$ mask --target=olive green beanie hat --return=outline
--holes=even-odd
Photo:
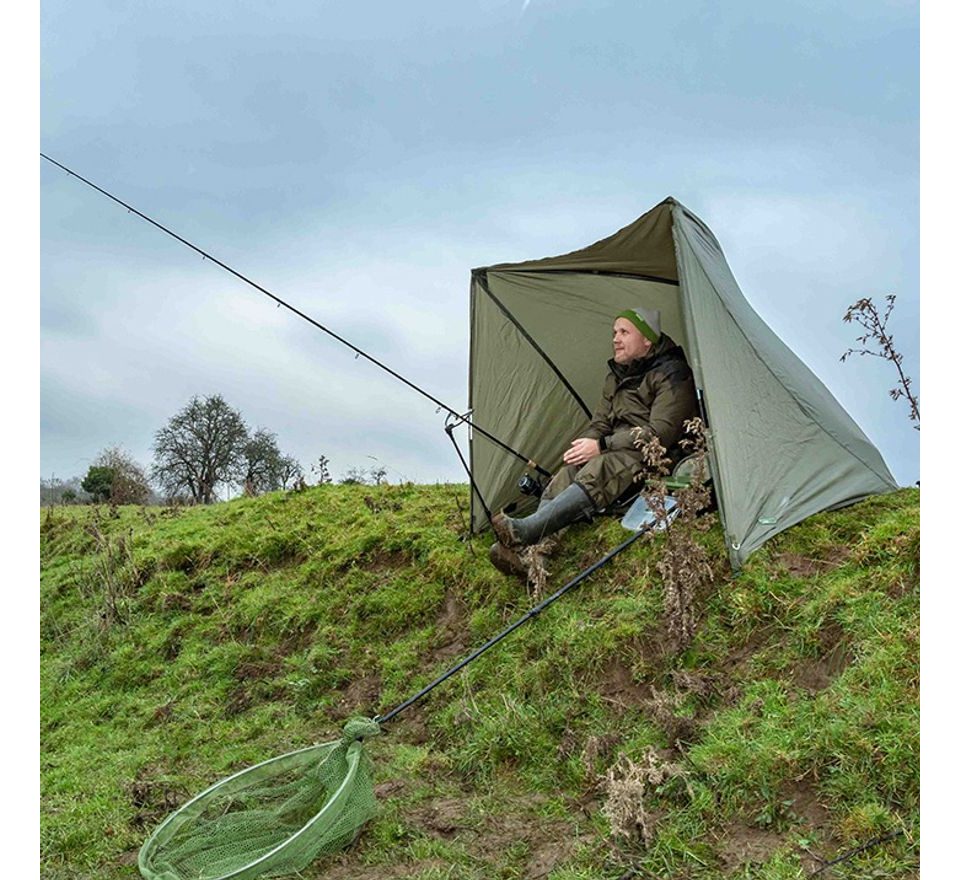
[[[653,343],[658,342],[661,334],[660,327],[660,312],[655,309],[646,309],[642,307],[626,310],[618,314],[615,318],[623,318],[630,321],[645,337]]]

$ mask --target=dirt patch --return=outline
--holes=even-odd
[[[623,738],[620,733],[610,733],[589,736],[582,743],[579,735],[572,728],[567,728],[559,740],[557,747],[557,755],[560,760],[567,760],[575,755],[579,755],[583,763],[587,779],[593,781],[599,772],[600,765],[608,760],[612,754],[615,747],[621,743]]]
[[[471,814],[469,798],[465,797],[449,797],[433,799],[408,810],[405,815],[405,824],[433,837],[457,841],[475,858],[492,868],[501,864],[505,853],[521,844],[526,850],[526,865],[522,876],[528,880],[545,877],[572,855],[579,842],[568,823],[561,820],[542,818],[541,809],[546,797],[541,795],[517,798],[508,814]]]
[[[421,745],[431,740],[431,734],[425,718],[425,712],[417,703],[408,708],[394,721],[390,723],[390,731],[404,742],[414,745]]]
[[[161,650],[161,655],[166,662],[172,662],[179,656],[182,646],[182,640],[179,632],[175,630],[169,634],[164,643]]]
[[[531,861],[548,859],[552,854],[554,866],[563,858],[556,848],[565,843],[574,844],[572,830],[567,823],[557,820],[548,820],[534,814],[512,813],[488,818],[476,831],[477,837],[470,849],[486,861],[493,864],[499,863],[504,852],[518,844],[525,844],[529,849]],[[526,802],[532,806],[534,798]]]
[[[465,619],[466,615],[464,608],[452,592],[447,594],[443,607],[437,619],[437,646],[430,651],[425,659],[427,663],[442,664],[465,654],[469,645],[467,640],[466,625]]]
[[[185,801],[188,795],[184,789],[157,778],[157,769],[148,767],[141,770],[127,788],[130,803],[134,810],[134,814],[130,821],[132,826],[140,830],[153,827]]]
[[[173,711],[174,701],[172,700],[157,707],[152,714],[148,722],[148,726],[154,726],[162,724],[166,722],[172,717]]]
[[[790,801],[790,811],[806,825],[813,829],[821,830],[829,827],[830,823],[829,811],[820,803],[816,788],[805,780],[790,782],[781,789],[781,796],[784,801]]]
[[[433,859],[403,864],[387,864],[365,867],[347,856],[343,856],[327,866],[320,862],[317,876],[321,876],[326,880],[398,880],[419,875],[431,869],[438,871],[449,867],[445,862]]]
[[[171,593],[163,595],[160,604],[161,610],[166,611],[183,611],[188,612],[192,610],[193,606],[193,597],[180,593]]]
[[[746,643],[730,652],[721,667],[728,672],[739,669],[747,665],[754,655],[767,645],[776,631],[774,625],[767,625],[756,628],[750,635]]]
[[[695,742],[699,739],[699,724],[696,718],[679,714],[678,710],[682,701],[682,697],[678,692],[672,695],[658,692],[655,688],[651,688],[653,696],[646,704],[649,713],[661,728],[671,748],[676,748],[683,744],[689,744]]]
[[[224,712],[226,717],[236,717],[249,709],[255,702],[279,698],[282,690],[271,683],[282,673],[282,664],[278,659],[266,658],[242,660],[234,669],[233,676],[236,683],[231,690]]]
[[[784,553],[776,557],[775,561],[785,568],[789,575],[799,578],[809,578],[816,577],[843,565],[851,555],[851,549],[844,545],[836,545],[824,549],[822,556],[814,558],[792,553]]]
[[[579,842],[566,837],[556,841],[543,842],[534,849],[526,866],[524,877],[528,880],[535,880],[546,877],[555,868],[571,857]]]
[[[771,855],[787,841],[784,836],[773,831],[760,829],[745,824],[734,824],[727,827],[717,845],[717,851],[726,873],[731,873],[746,865],[761,865],[767,862]]]
[[[123,852],[116,860],[116,864],[121,867],[136,867],[138,863],[139,853],[139,849],[134,849]]]
[[[853,657],[846,644],[842,627],[834,621],[822,627],[819,636],[819,656],[808,661],[798,664],[794,670],[792,678],[796,685],[810,692],[817,692],[823,689],[852,662]]]
[[[374,793],[378,801],[400,794],[407,787],[403,780],[387,780],[374,786]]]
[[[239,682],[257,681],[276,678],[282,671],[282,663],[276,659],[244,660],[236,666],[233,673],[234,679]]]
[[[652,698],[652,688],[647,684],[640,684],[635,682],[631,670],[618,658],[614,658],[605,665],[597,683],[597,688],[602,698],[622,710],[643,705]]]
[[[903,598],[919,589],[919,581],[903,578],[899,578],[894,581],[886,588],[885,592],[891,599],[898,600]]]
[[[780,793],[782,800],[790,804],[789,810],[804,827],[815,834],[818,841],[815,847],[816,852],[804,851],[801,855],[801,860],[808,873],[822,866],[824,862],[834,857],[839,850],[839,841],[833,836],[829,810],[820,802],[817,788],[805,779],[784,784]]]
[[[378,706],[381,690],[381,680],[379,674],[374,673],[354,679],[342,693],[338,702],[331,707],[330,714],[337,721],[358,713],[370,713]]]
[[[412,809],[407,813],[406,821],[432,835],[446,838],[454,836],[457,832],[464,828],[467,810],[467,804],[462,800],[451,798],[443,798],[428,802],[423,806]]]
[[[276,653],[279,658],[283,658],[298,654],[309,648],[314,642],[316,634],[317,626],[312,624],[306,626],[303,630],[286,634],[281,640],[277,646]]]
[[[243,713],[249,709],[253,702],[253,697],[245,688],[235,688],[231,693],[224,710],[224,716],[227,718],[233,718]]]
[[[410,556],[406,551],[393,549],[387,550],[378,546],[365,558],[364,569],[373,572],[379,572],[400,569],[409,567],[411,562]]]

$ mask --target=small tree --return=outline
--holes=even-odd
[[[331,483],[332,479],[329,468],[330,460],[322,454],[311,467],[311,472],[317,479],[317,485],[322,485]]]
[[[207,504],[215,501],[217,488],[222,485],[242,481],[246,473],[245,447],[250,440],[247,427],[240,413],[229,406],[219,394],[204,398],[195,397],[156,434],[153,448],[154,452],[153,477],[170,498],[187,494],[193,502]]]
[[[114,477],[113,469],[107,467],[92,465],[89,469],[81,484],[82,489],[89,494],[94,503],[106,502],[110,498]]]
[[[887,324],[897,296],[890,294],[885,297],[887,305],[882,316],[870,297],[862,298],[848,308],[843,318],[846,323],[856,322],[866,331],[855,340],[862,345],[867,346],[872,342],[876,343],[880,350],[868,348],[850,348],[839,358],[843,363],[850,355],[873,356],[888,360],[894,364],[898,375],[898,384],[888,392],[895,401],[905,396],[909,405],[909,419],[915,423],[914,429],[920,431],[919,401],[911,389],[912,380],[904,374],[902,367],[903,356],[894,348],[893,334],[887,332]]]
[[[303,473],[300,464],[291,456],[283,455],[278,447],[275,434],[269,432],[264,429],[258,429],[244,447],[244,457],[246,472],[244,478],[244,490],[249,496],[291,487]]]
[[[303,480],[303,471],[299,462],[291,456],[282,456],[279,461],[277,474],[279,482],[279,487],[286,490],[294,487]]]
[[[49,478],[40,478],[40,500],[41,506],[48,505],[78,503],[84,503],[89,499],[89,495],[82,488],[80,476],[64,480],[53,475]]]
[[[108,501],[113,505],[134,504],[144,504],[149,500],[151,492],[145,469],[133,459],[131,455],[119,446],[103,449],[94,460],[81,487],[92,496],[93,502]]]
[[[245,494],[256,495],[280,488],[280,468],[283,457],[277,444],[275,435],[259,427],[243,447],[243,456],[245,472],[243,482]]]
[[[366,485],[370,482],[368,476],[364,468],[351,467],[343,476],[340,481],[341,485]]]

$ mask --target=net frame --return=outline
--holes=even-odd
[[[275,757],[246,768],[213,784],[168,816],[154,831],[141,847],[138,859],[139,872],[147,880],[184,880],[184,874],[164,863],[163,848],[177,837],[183,828],[201,816],[211,800],[242,792],[250,783],[260,778],[308,768],[326,760],[335,750],[345,745],[342,740],[316,744]],[[196,880],[250,880],[274,873],[290,873],[289,862],[306,837],[323,839],[330,838],[350,800],[364,758],[362,740],[355,740],[346,746],[347,771],[339,785],[322,806],[302,827],[279,844],[243,866],[220,874],[204,874]],[[308,848],[324,850],[324,843],[313,843]],[[310,862],[317,856],[314,852],[305,861]],[[332,836],[334,840],[343,832]]]

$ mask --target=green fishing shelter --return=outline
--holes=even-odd
[[[711,229],[680,203],[669,197],[640,218],[609,237],[567,255],[474,269],[471,286],[470,406],[474,422],[553,473],[562,463],[562,452],[589,422],[607,372],[613,315],[637,305],[660,309],[663,331],[681,345],[692,368],[708,430],[709,459],[728,550],[734,568],[771,537],[815,513],[898,488],[881,455],[824,385],[757,315],[742,294]],[[517,483],[524,463],[475,431],[470,440],[471,471],[475,483],[471,511],[474,530],[487,526],[481,499],[494,511],[518,499]]]

